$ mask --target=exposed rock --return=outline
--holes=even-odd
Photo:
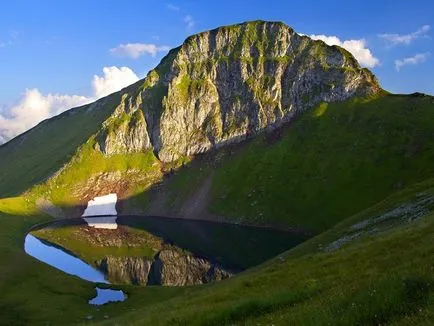
[[[357,239],[365,235],[373,235],[407,223],[410,223],[428,214],[434,207],[434,197],[423,194],[418,194],[416,201],[405,203],[386,211],[381,214],[354,224],[347,230],[345,235],[329,244],[328,246],[324,248],[324,251],[329,252],[339,249],[344,245]]]
[[[180,253],[178,249],[164,249],[157,254],[153,260],[145,257],[106,257],[100,261],[96,262],[96,266],[106,274],[110,282],[120,284],[151,285],[178,286],[201,284],[217,281],[228,278],[233,274],[206,259],[198,257],[188,254]]]
[[[164,249],[156,257],[151,269],[149,277],[149,284],[153,285],[182,286],[207,283],[224,279],[229,278],[232,274],[229,272],[205,259],[189,255],[185,255],[174,249]]]
[[[130,102],[128,110],[125,104],[125,99],[129,99],[128,94],[124,94],[122,101],[112,117],[105,123],[107,132],[105,138],[102,139],[100,143],[100,147],[103,152],[109,155],[121,153],[127,153],[143,151],[151,147],[151,144],[148,136],[146,122],[142,111],[136,109],[136,105],[138,107],[142,104],[138,102],[133,105]],[[129,114],[132,110],[134,113]]]
[[[181,46],[170,51],[158,66],[148,74],[146,78],[124,89],[120,101],[113,114],[104,124],[104,129],[98,137],[100,150],[107,155],[136,152],[152,148],[161,161],[167,162],[222,146],[229,143],[238,142],[265,130],[270,131],[289,121],[298,113],[311,108],[322,102],[342,101],[354,96],[370,96],[381,90],[374,75],[366,69],[362,69],[352,55],[345,50],[336,46],[331,47],[320,41],[315,41],[306,36],[301,36],[282,23],[256,21],[221,28],[191,36]]]
[[[161,171],[158,169],[154,169],[148,173],[143,173],[143,171],[131,169],[125,172],[116,171],[97,173],[82,182],[78,182],[71,187],[69,191],[74,198],[79,198],[84,205],[90,200],[95,197],[107,194],[108,193],[117,193],[121,200],[122,199],[129,195],[127,192],[131,184],[144,186],[153,183],[161,177]],[[84,211],[80,211],[80,217]]]
[[[358,223],[351,226],[350,230],[362,230],[379,224],[385,222],[396,221],[397,223],[404,222],[410,222],[419,218],[427,214],[431,210],[434,203],[434,198],[429,196],[427,197],[420,197],[417,201],[403,204],[379,215],[367,220]]]

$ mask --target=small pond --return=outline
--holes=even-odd
[[[120,302],[125,300],[126,299],[126,295],[120,290],[106,289],[102,289],[96,286],[97,296],[89,300],[89,304],[94,305],[101,305],[112,302]]]

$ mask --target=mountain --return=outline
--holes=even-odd
[[[354,96],[361,97],[376,96],[381,90],[375,77],[366,69],[362,69],[350,53],[336,46],[330,47],[323,43],[298,34],[282,23],[257,21],[215,29],[189,37],[181,46],[170,51],[157,67],[149,72],[146,78],[118,92],[89,105],[75,109],[43,122],[31,130],[0,147],[0,194],[4,196],[19,194],[37,184],[52,180],[84,157],[89,161],[102,160],[107,163],[97,168],[93,163],[90,171],[71,171],[71,177],[56,183],[56,187],[73,187],[78,181],[91,179],[99,173],[121,171],[117,176],[102,176],[102,188],[110,188],[114,191],[131,187],[131,183],[145,185],[162,176],[155,170],[153,176],[143,179],[143,170],[149,170],[149,165],[158,163],[178,165],[198,153],[202,153],[250,138],[264,131],[270,132],[288,122],[304,111],[311,109],[322,102],[344,101]],[[58,204],[76,202],[94,195],[83,189],[71,200],[57,199]],[[116,186],[103,180],[115,178],[118,184],[123,179],[135,180],[128,185]],[[85,170],[86,162],[76,163]],[[124,178],[128,170],[130,178]]]
[[[433,155],[429,142],[434,127],[425,121],[432,119],[432,97],[420,95],[406,96],[389,94],[381,88],[373,74],[359,65],[352,55],[342,48],[301,36],[282,23],[255,21],[247,23],[223,27],[191,36],[179,47],[174,49],[142,80],[112,95],[43,122],[31,130],[0,147],[0,193],[3,197],[24,193],[42,209],[57,216],[78,216],[89,199],[115,191],[122,200],[119,206],[120,212],[224,220],[252,224],[297,227],[317,232],[324,230],[346,217],[374,204],[388,195],[433,173],[428,159]]]
[[[367,70],[362,69],[349,53],[337,47],[329,47],[324,44],[296,34],[293,30],[281,23],[253,22],[216,29],[189,37],[182,46],[171,51],[146,78],[122,92],[121,101],[99,137],[99,148],[106,154],[138,152],[151,148],[161,162],[171,162],[185,156],[195,155],[226,144],[240,141],[265,129],[270,130],[277,128],[297,114],[324,101],[332,102],[345,100],[352,96],[371,96],[380,90],[374,76]]]
[[[44,122],[0,147],[0,195],[4,197],[23,193],[41,209],[57,216],[79,216],[88,199],[114,191],[121,199],[119,210],[123,213],[135,213],[233,221],[250,224],[297,227],[315,232],[323,231],[346,217],[374,204],[388,195],[414,182],[421,181],[433,172],[429,160],[434,154],[428,143],[433,134],[432,117],[432,97],[421,94],[410,96],[392,95],[383,90],[373,74],[359,65],[352,55],[345,50],[298,34],[291,28],[279,22],[255,21],[222,27],[188,37],[182,45],[170,51],[144,79],[117,92],[88,105],[73,109]],[[320,209],[323,213],[320,218],[315,215]]]
[[[374,76],[367,69],[362,69],[350,53],[336,46],[330,47],[319,41],[314,41],[305,36],[300,36],[284,24],[259,21],[220,28],[189,37],[181,46],[172,50],[155,69],[151,70],[145,78],[118,93],[76,110],[76,112],[110,110],[111,114],[100,127],[100,120],[95,121],[99,130],[97,147],[106,155],[137,152],[151,149],[162,162],[170,162],[182,157],[204,152],[228,143],[240,141],[265,129],[272,130],[288,121],[297,114],[324,101],[330,102],[346,100],[352,96],[368,96],[377,93],[380,88]],[[47,121],[30,132],[13,141],[26,143],[51,121]],[[71,112],[54,120],[70,119]]]
[[[5,263],[0,267],[1,309],[0,324],[48,324],[79,323],[94,318],[95,323],[191,325],[264,324],[327,324],[350,325],[383,324],[431,324],[434,317],[432,265],[434,213],[434,97],[422,94],[391,94],[383,89],[370,71],[361,67],[351,54],[344,49],[302,36],[283,23],[256,21],[218,28],[191,36],[179,47],[174,49],[142,80],[91,104],[72,109],[37,126],[0,147],[0,257]],[[299,231],[309,235],[311,239],[267,262],[220,283],[198,287],[170,288],[119,286],[129,294],[126,302],[94,309],[86,305],[94,286],[57,271],[28,257],[22,250],[24,237],[30,226],[50,218],[80,216],[88,199],[111,192],[118,193],[118,212],[196,219],[208,219],[246,225],[250,224]],[[232,251],[231,236],[224,232],[215,232],[219,244],[227,253]],[[191,240],[179,227],[170,230],[185,242]],[[66,321],[65,306],[71,316]],[[257,239],[247,238],[253,245]]]

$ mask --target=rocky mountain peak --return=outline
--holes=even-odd
[[[315,41],[306,36],[301,36],[285,24],[277,22],[254,21],[220,28],[189,36],[181,46],[170,51],[157,67],[149,72],[146,78],[122,90],[120,100],[112,116],[104,124],[104,128],[98,136],[100,149],[107,155],[152,149],[161,161],[168,162],[223,146],[229,143],[238,142],[264,131],[274,129],[289,121],[297,114],[324,102],[344,101],[353,96],[370,96],[379,91],[380,87],[374,75],[368,69],[362,69],[354,57],[348,51],[336,46],[327,46],[323,41]]]

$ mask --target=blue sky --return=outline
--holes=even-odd
[[[36,1],[15,0],[2,3],[0,15],[0,75],[3,81],[0,90],[0,143],[31,126],[39,120],[60,112],[68,105],[73,105],[92,100],[144,76],[148,70],[156,65],[169,48],[179,45],[190,34],[224,25],[255,19],[283,21],[300,33],[311,35],[353,48],[377,76],[384,88],[392,92],[407,93],[418,91],[434,94],[434,1],[353,1],[279,1],[275,0],[259,1],[143,1],[40,0]]]

